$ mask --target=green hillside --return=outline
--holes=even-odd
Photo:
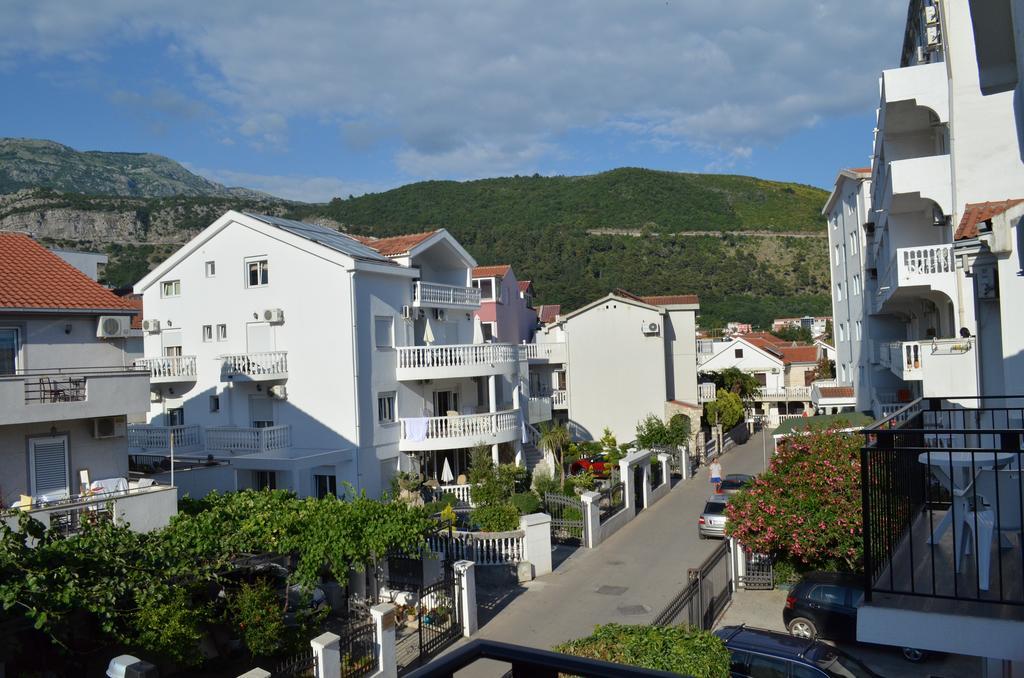
[[[0,138],[0,195],[28,188],[44,188],[66,193],[144,197],[200,196],[239,197],[259,197],[260,193],[247,189],[229,188],[194,174],[178,163],[166,157],[149,153],[82,152],[52,141],[35,139]]]

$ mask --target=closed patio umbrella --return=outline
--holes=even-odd
[[[473,328],[473,344],[480,344],[484,343],[484,338],[483,334],[482,323],[478,315],[474,315]]]
[[[441,479],[444,484],[451,484],[454,479],[454,476],[450,467],[448,458],[445,456],[441,477]]]
[[[425,327],[424,331],[423,340],[425,344],[430,345],[434,343],[436,339],[433,330],[431,322],[429,316],[425,322]]]

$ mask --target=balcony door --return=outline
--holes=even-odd
[[[449,411],[459,411],[459,400],[457,391],[444,390],[446,391],[434,391],[433,397],[434,412],[435,416],[446,416]]]
[[[247,349],[247,353],[251,354],[256,353],[271,352],[276,350],[273,333],[273,329],[269,323],[248,323],[246,329]]]
[[[256,428],[264,428],[274,426],[274,405],[273,400],[265,396],[250,396],[249,403],[251,425]]]
[[[19,352],[19,333],[17,328],[0,328],[0,375],[11,375],[17,373]]]
[[[161,333],[161,339],[162,355],[166,357],[180,357],[182,354],[182,332],[178,330],[174,331],[165,331]]]
[[[69,496],[68,451],[68,436],[54,436],[29,439],[29,445],[31,484],[31,493],[33,497],[65,498]]]

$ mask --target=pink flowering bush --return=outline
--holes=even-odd
[[[752,551],[771,554],[788,561],[801,570],[816,569],[858,571],[862,568],[863,545],[860,476],[860,449],[864,441],[860,434],[844,433],[832,429],[784,438],[766,473],[757,478],[753,484],[731,498],[727,507],[727,532]]]

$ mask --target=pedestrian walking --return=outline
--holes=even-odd
[[[722,470],[721,465],[717,457],[716,457],[709,466],[710,481],[714,486],[716,495],[721,492]]]

